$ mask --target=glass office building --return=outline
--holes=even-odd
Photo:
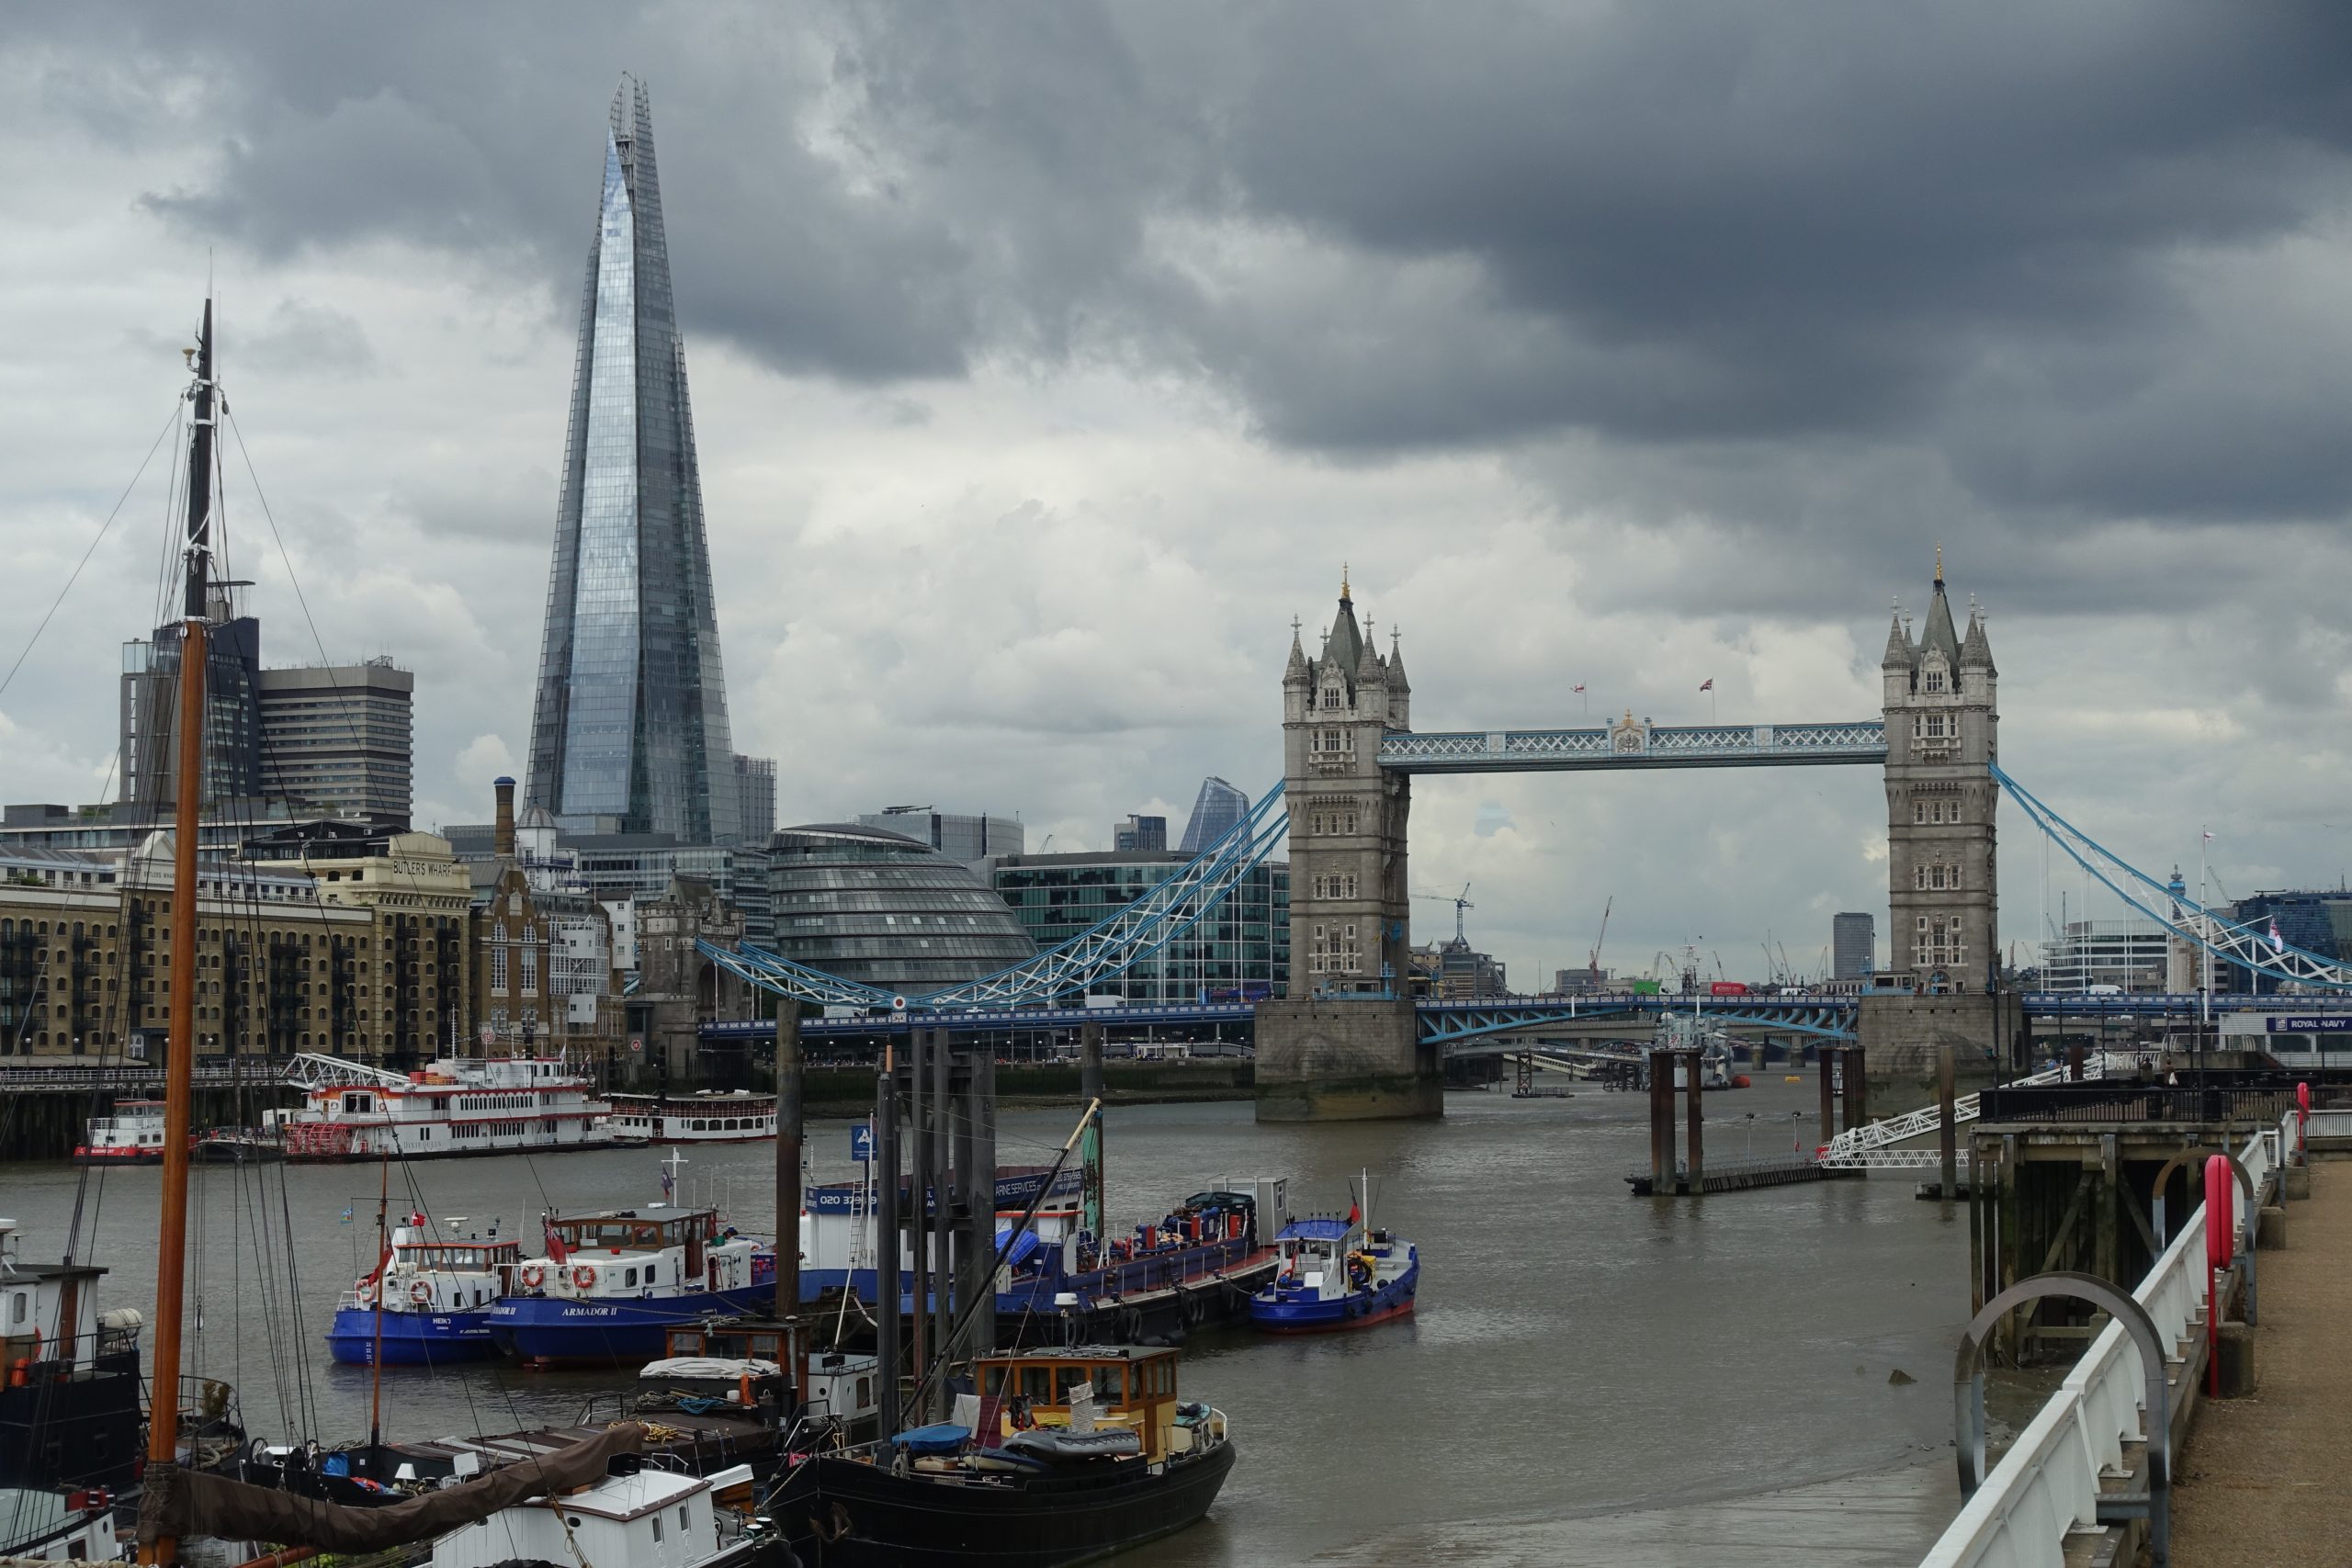
[[[1179,847],[1186,854],[1194,854],[1213,844],[1244,818],[1250,804],[1245,793],[1218,776],[1204,778]]]
[[[898,832],[862,824],[814,824],[782,829],[769,840],[770,883],[775,953],[840,977],[899,992],[917,994],[994,972],[1033,957],[1036,950],[1021,925],[981,878],[944,852]]]
[[[1094,993],[1161,1003],[1263,999],[1283,995],[1289,977],[1289,867],[1282,862],[1258,863],[1216,909],[1124,974],[1097,982]],[[1192,857],[1181,851],[1010,856],[999,861],[992,874],[995,889],[1040,949],[1059,945],[1108,919],[1166,879]]]
[[[547,807],[566,826],[669,834],[694,845],[734,842],[742,835],[686,378],[675,321],[648,97],[642,85],[625,76],[611,106],[598,227],[589,257],[531,747],[527,803]]]

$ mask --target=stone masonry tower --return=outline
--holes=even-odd
[[[1883,777],[1889,812],[1890,964],[1883,987],[1864,994],[1859,1029],[1871,1077],[1879,1082],[1932,1082],[1937,1049],[1949,1043],[1963,1077],[1987,1074],[1998,1054],[2016,1050],[2016,999],[1999,993],[1996,818],[1998,789],[1987,769],[1997,757],[1997,678],[1981,611],[1972,604],[1964,634],[1957,628],[1948,600],[1939,547],[1931,601],[1918,638],[1898,609],[1891,624],[1882,668],[1887,757]]]
[[[1435,1052],[1419,1047],[1408,989],[1408,775],[1378,767],[1383,735],[1409,728],[1409,693],[1399,649],[1384,658],[1361,626],[1344,574],[1337,612],[1316,659],[1307,658],[1296,628],[1283,680],[1285,796],[1289,816],[1291,962],[1287,994],[1258,1008],[1258,1116],[1262,1121],[1338,1120],[1442,1114],[1442,1081]]]
[[[1924,633],[1915,644],[1899,615],[1891,626],[1882,667],[1888,756],[1884,777],[1889,810],[1891,970],[1933,993],[1987,991],[1998,974],[1994,784],[1986,766],[1997,758],[1996,676],[1981,612],[1972,604],[1965,636],[1957,633],[1946,593],[1940,550]]]

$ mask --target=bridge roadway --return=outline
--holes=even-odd
[[[1213,1027],[1254,1021],[1254,1004],[1246,1001],[1127,1005],[1107,1008],[1069,1007],[906,1010],[803,1019],[803,1037],[838,1039],[904,1034],[916,1026],[944,1028],[953,1032],[1060,1032],[1092,1023],[1114,1027]],[[1566,998],[1520,998],[1476,1001],[1423,1001],[1415,1006],[1420,1039],[1452,1049],[1463,1042],[1600,1019],[1639,1020],[1643,1028],[1659,1012],[1690,1010],[1690,998],[1632,993]],[[1700,998],[1699,1015],[1712,1028],[1849,1039],[1858,998],[1849,994],[1808,994]],[[711,1042],[772,1043],[775,1028],[771,1021],[705,1022],[700,1034]]]

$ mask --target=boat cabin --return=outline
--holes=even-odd
[[[712,1557],[725,1543],[713,1503],[714,1489],[740,1483],[732,1472],[706,1479],[646,1467],[627,1474],[609,1475],[588,1487],[559,1497],[533,1497],[457,1530],[435,1543],[429,1568],[491,1568],[494,1564],[522,1562],[630,1564],[634,1568],[689,1568]]]
[[[873,1354],[828,1350],[810,1353],[805,1370],[807,1387],[798,1404],[801,1416],[834,1418],[851,1443],[878,1436],[879,1398],[878,1359]],[[665,1330],[665,1359],[707,1358],[769,1362],[782,1368],[792,1365],[791,1328],[786,1324],[761,1317],[710,1318]]]
[[[91,1118],[87,1123],[85,1149],[89,1156],[122,1158],[144,1154],[159,1160],[165,1139],[165,1108],[163,1101],[149,1100],[118,1100],[110,1115]]]
[[[1146,1460],[1157,1461],[1193,1448],[1196,1407],[1182,1406],[1178,1397],[1177,1350],[1128,1346],[1083,1346],[1009,1352],[978,1359],[982,1444],[992,1447],[987,1427],[992,1414],[998,1424],[996,1441],[1030,1427],[1066,1427],[1070,1423],[1073,1391],[1091,1384],[1095,1427],[1123,1427],[1136,1432]]]
[[[656,1206],[644,1210],[619,1210],[551,1218],[547,1226],[563,1244],[560,1262],[551,1255],[524,1260],[514,1275],[520,1293],[581,1299],[625,1298],[748,1289],[773,1276],[774,1255],[761,1256],[754,1241],[720,1227],[715,1209],[680,1210]]]
[[[1316,1293],[1336,1293],[1346,1285],[1349,1262],[1348,1241],[1356,1229],[1351,1221],[1333,1218],[1312,1218],[1295,1221],[1282,1228],[1275,1240],[1280,1259],[1276,1284],[1295,1284]]]
[[[96,1306],[96,1282],[107,1270],[93,1266],[23,1262],[17,1255],[15,1221],[0,1219],[0,1382],[19,1387],[41,1367],[44,1376],[92,1370],[100,1355],[136,1354],[141,1317],[136,1311],[121,1310],[100,1314]]]

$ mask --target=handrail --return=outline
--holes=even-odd
[[[2003,1568],[2053,1562],[2067,1531],[2099,1525],[2102,1473],[2121,1470],[2124,1442],[2144,1439],[2142,1392],[2146,1381],[2140,1352],[2120,1323],[2110,1321],[1923,1559],[1921,1568]],[[2207,1213],[2200,1205],[2158,1258],[2132,1295],[2155,1323],[2159,1340],[2179,1345],[2202,1317]],[[2291,1134],[2291,1113],[2277,1127],[2256,1131],[2239,1156],[2259,1197]],[[2256,1211],[2247,1204],[2244,1224],[2253,1224]]]

